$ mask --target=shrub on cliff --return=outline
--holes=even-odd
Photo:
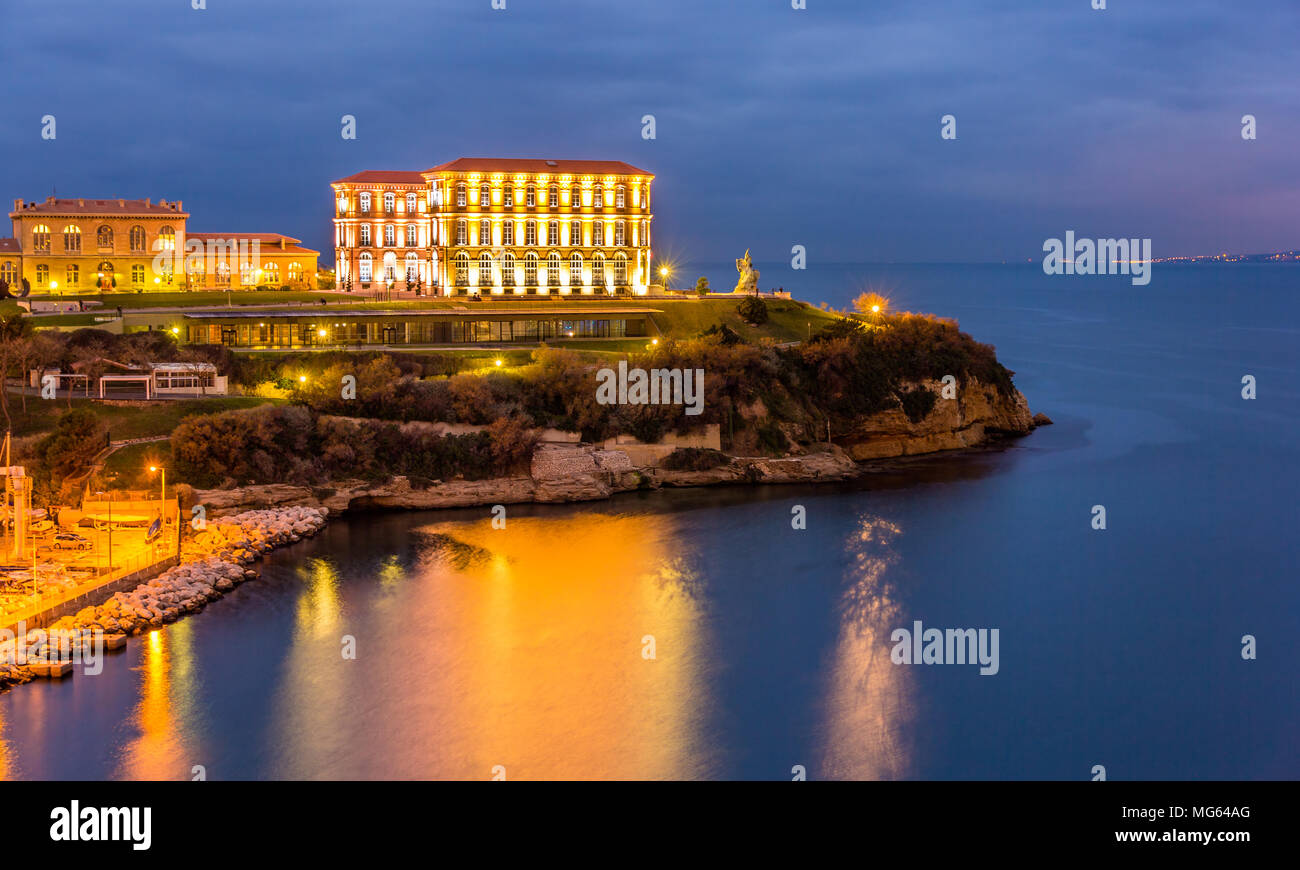
[[[755,325],[766,323],[769,317],[767,306],[764,300],[757,296],[748,296],[737,305],[736,311],[738,315],[748,323]]]
[[[662,460],[660,464],[662,468],[670,470],[695,471],[709,470],[727,464],[731,461],[731,457],[720,451],[714,449],[686,447],[676,449]]]
[[[936,395],[931,391],[922,387],[916,389],[899,393],[899,398],[903,411],[912,423],[919,423],[927,417],[933,409],[937,399]]]

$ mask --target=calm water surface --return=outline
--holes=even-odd
[[[188,778],[197,764],[212,778],[488,778],[502,764],[510,778],[789,778],[796,764],[815,778],[1085,778],[1101,763],[1111,779],[1300,777],[1295,735],[1300,719],[1296,505],[1300,403],[1300,268],[1283,266],[1159,267],[1145,289],[1121,279],[1049,278],[1033,267],[843,266],[794,274],[766,266],[761,282],[840,305],[865,288],[887,291],[902,307],[954,316],[977,338],[995,344],[1034,408],[1057,421],[1004,450],[931,460],[850,486],[742,488],[635,494],[592,505],[510,508],[507,530],[493,530],[485,510],[353,516],[267,559],[263,576],[197,615],[130,643],[101,673],[0,694],[0,778]],[[889,633],[918,619],[930,627],[999,628],[1000,673],[983,677],[971,666],[893,666]],[[430,544],[427,532],[443,532],[485,551],[475,559],[451,560]],[[716,287],[735,280],[729,265],[702,269]],[[1106,505],[1109,529],[1091,530],[1091,506]],[[1241,635],[1257,637],[1258,660],[1241,659]],[[1255,375],[1260,398],[1242,401],[1241,377]],[[807,530],[790,529],[793,505],[807,507]],[[357,660],[342,659],[343,636],[355,637]]]

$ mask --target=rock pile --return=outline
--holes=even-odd
[[[287,507],[277,509],[249,511],[215,521],[182,548],[182,563],[129,591],[116,593],[102,605],[85,608],[73,615],[60,618],[50,628],[49,635],[102,631],[105,636],[140,634],[194,612],[258,574],[246,566],[271,549],[315,534],[326,523],[326,510],[308,507]],[[0,644],[0,688],[35,678],[32,668],[18,665],[17,645],[22,644],[28,659],[44,656],[43,632],[29,632],[26,637]]]

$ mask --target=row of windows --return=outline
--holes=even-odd
[[[498,259],[488,252],[482,252],[477,259],[477,284],[484,285],[492,283],[493,266],[499,260],[501,283],[506,286],[514,286],[517,278],[516,270],[517,258],[509,252],[503,253]],[[461,286],[469,284],[471,257],[462,251],[454,259],[454,284]],[[547,255],[547,286],[560,286],[564,260],[556,251]],[[524,285],[537,285],[540,259],[535,252],[528,252],[523,259]],[[584,283],[583,276],[584,259],[580,253],[574,252],[568,260],[569,285],[580,285]],[[606,259],[602,254],[595,254],[591,260],[591,284],[600,285],[606,283]],[[627,258],[619,253],[612,261],[612,278],[614,284],[627,284]]]
[[[359,208],[362,214],[368,214],[371,210],[372,199],[370,192],[361,192],[359,196]],[[415,213],[418,208],[418,194],[412,192],[405,195],[405,213]],[[388,192],[383,195],[384,211],[391,214],[395,212],[396,196],[393,192]]]
[[[582,239],[582,221],[569,221],[568,241],[561,242],[560,221],[549,221],[546,227],[547,235],[546,244],[554,246],[564,244],[578,245],[582,243],[570,241]],[[492,245],[492,221],[484,219],[478,222],[475,244],[483,246]],[[606,243],[605,222],[597,221],[592,223],[591,246],[604,247]],[[525,224],[523,245],[538,245],[538,225],[536,221],[529,220]],[[619,247],[627,245],[626,223],[618,220],[613,227],[613,246]],[[456,222],[456,245],[469,245],[469,221],[462,219]],[[507,221],[502,224],[502,245],[515,245],[515,222]],[[643,244],[646,236],[646,221],[641,223],[641,238]]]
[[[563,192],[564,205],[571,208],[594,204],[595,208],[604,208],[609,204],[604,185],[596,184],[589,199],[584,200],[581,187],[575,184],[564,191],[557,185],[550,185],[545,192],[547,207],[559,208]],[[478,189],[475,204],[482,208],[491,207],[491,185],[482,182]],[[518,194],[517,185],[506,184],[502,192],[502,206],[508,208],[515,207]],[[613,207],[620,209],[625,208],[627,200],[626,189],[622,184],[613,189]],[[462,208],[468,204],[469,192],[466,182],[457,183],[456,194],[456,205]],[[522,191],[526,207],[537,207],[537,190],[535,185],[530,184]],[[636,207],[646,208],[647,189],[642,187],[637,190]]]
[[[418,247],[418,226],[411,224],[405,225],[404,237],[405,247]],[[383,245],[392,247],[397,245],[397,228],[392,224],[383,226]],[[367,224],[361,224],[359,228],[359,246],[371,246],[371,226]]]
[[[236,347],[308,347],[337,344],[420,345],[477,342],[535,341],[558,338],[605,338],[638,337],[648,334],[645,318],[613,319],[571,319],[532,318],[504,320],[466,320],[420,319],[403,322],[381,321],[323,324],[305,323],[219,324],[209,323],[188,325],[187,334],[190,344],[220,344]]]
[[[76,254],[82,252],[82,230],[77,224],[69,224],[62,229],[64,252]],[[51,231],[49,226],[41,224],[33,228],[33,253],[51,253]],[[130,251],[141,252],[145,251],[146,239],[145,228],[137,225],[129,231]],[[96,243],[98,248],[111,250],[114,246],[114,230],[105,224],[96,230]],[[158,235],[160,245],[159,250],[175,250],[175,230],[169,226],[159,228]]]
[[[259,283],[278,284],[280,277],[279,263],[262,263],[260,270],[249,264],[241,265],[241,282],[250,285]],[[78,265],[73,264],[65,267],[65,287],[80,287],[81,270]],[[115,276],[115,270],[110,262],[101,262],[90,286],[96,286],[101,278]],[[133,265],[130,269],[130,280],[132,285],[144,285],[146,281],[146,268],[142,265]],[[0,278],[13,285],[17,280],[17,269],[12,263],[6,262],[0,268]],[[46,264],[38,264],[35,269],[37,287],[50,284],[50,267]],[[286,274],[290,282],[303,280],[303,268],[301,263],[293,262],[287,265]],[[217,266],[216,278],[218,284],[229,284],[230,265],[222,263]],[[197,268],[189,271],[191,283],[203,283],[205,273],[203,269]],[[160,275],[162,282],[170,284],[173,279],[171,273],[165,272]]]

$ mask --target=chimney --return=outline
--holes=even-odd
[[[125,209],[125,200],[123,199],[119,199],[119,207]]]
[[[78,203],[79,207],[84,207],[85,203],[84,199],[83,199],[78,198]]]
[[[184,210],[183,209],[182,201],[178,200],[174,202],[175,210],[179,212]]]
[[[145,203],[146,207],[150,206],[151,202],[150,198],[146,198]]]
[[[21,199],[14,199],[14,211],[20,211],[24,205],[24,201]]]

